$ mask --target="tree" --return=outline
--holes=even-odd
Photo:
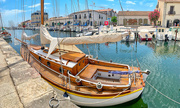
[[[117,22],[117,17],[115,16],[114,15],[111,19],[111,20],[113,23],[114,24],[118,23]]]
[[[154,26],[156,26],[156,22],[159,18],[160,16],[160,12],[159,11],[155,9],[154,11],[150,12],[148,16],[150,21],[153,22],[154,22]]]

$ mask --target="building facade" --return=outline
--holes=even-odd
[[[160,13],[160,17],[158,22],[161,26],[165,27],[176,26],[180,23],[180,0],[158,0],[158,4],[157,4],[156,8]]]
[[[151,11],[122,11],[124,12],[120,11],[118,13],[118,18],[117,16],[118,21],[118,25],[121,26],[136,26],[147,25],[151,25],[151,23],[148,17],[148,16],[150,12]]]
[[[53,17],[48,20],[49,22],[49,26],[51,27],[55,27],[64,26],[65,24],[69,25],[73,25],[73,18],[69,16],[67,17]]]
[[[106,14],[102,13],[104,12],[99,12],[96,10],[84,10],[82,11],[76,12],[71,14],[70,16],[73,16],[74,23],[77,24],[79,23],[79,25],[84,25],[86,24],[92,26],[96,26],[103,25],[104,23],[107,19]]]
[[[34,27],[39,27],[41,24],[41,11],[37,11],[31,14],[31,25]],[[48,13],[44,12],[44,21],[48,20]]]
[[[117,15],[116,11],[112,10],[114,9],[108,9],[110,8],[106,9],[98,10],[96,11],[104,13],[107,17],[106,19],[111,20],[112,17],[115,16],[117,17]]]
[[[22,22],[17,26],[19,27],[31,27],[31,20],[27,20],[23,22]]]

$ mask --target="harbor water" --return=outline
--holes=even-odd
[[[118,63],[127,64],[131,66],[138,66],[137,59],[138,61],[142,71],[147,69],[151,71],[151,72],[147,79],[147,82],[154,86],[155,88],[167,96],[179,102],[180,102],[180,42],[168,41],[170,42],[158,41],[157,42],[131,42],[129,43],[125,42],[107,43],[97,44],[79,45],[75,45],[82,51],[87,54],[93,55],[94,58],[99,58],[97,59],[108,61],[112,60],[114,62]],[[141,96],[137,99],[127,103],[115,106],[109,107],[107,108],[118,108],[120,107],[127,108],[180,108],[180,104],[176,103],[171,100],[168,99],[162,95],[150,86],[151,85],[146,84],[146,85],[143,92]],[[12,36],[12,39],[7,41],[19,54],[20,52],[20,43],[13,38],[16,37],[21,40],[21,38],[22,30],[9,30]],[[54,37],[73,37],[77,34],[68,32],[51,31],[50,34]],[[40,45],[40,38],[39,36],[34,39],[26,42],[33,44]],[[26,30],[24,31],[28,34],[26,35],[31,35],[37,33],[39,33],[39,31]]]

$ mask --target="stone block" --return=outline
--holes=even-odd
[[[52,94],[53,90],[53,88],[46,82],[42,79],[41,78],[38,78],[29,80],[28,81],[17,86],[16,87],[20,98],[22,103],[23,103],[24,106],[28,106],[33,103],[33,101],[40,99],[41,97],[44,98],[44,94],[45,95],[49,94],[48,95]]]
[[[2,97],[0,97],[0,108],[23,108],[23,106],[19,99],[19,98],[16,92],[12,92],[14,93],[11,93]]]
[[[15,88],[10,77],[11,76],[3,76],[5,77],[0,77],[0,97],[3,97],[1,96],[7,95],[11,93],[16,92]]]
[[[39,73],[33,68],[29,68],[28,66],[26,67],[16,68],[12,68],[10,71],[10,73],[14,82],[15,86],[16,86],[22,83],[26,82],[31,79],[40,78],[41,77]]]

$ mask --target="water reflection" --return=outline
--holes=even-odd
[[[157,41],[157,43],[153,42],[150,42],[148,43],[148,47],[152,48],[154,51],[156,56],[175,56],[179,57],[180,55],[180,43],[178,40],[177,42],[173,41],[166,42],[164,41]]]

